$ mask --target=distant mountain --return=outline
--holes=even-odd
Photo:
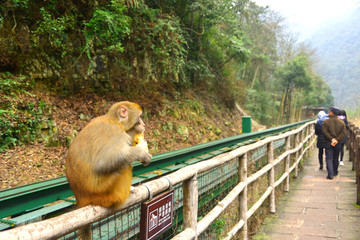
[[[316,70],[331,87],[335,100],[336,105],[342,108],[350,109],[354,110],[360,108],[360,6],[345,15],[340,19],[335,19],[325,25],[321,26],[311,38],[310,41],[312,46],[316,51],[318,59]]]

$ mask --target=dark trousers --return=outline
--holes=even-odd
[[[337,175],[338,173],[339,158],[339,154],[341,146],[341,145],[339,142],[337,145],[333,146],[332,147],[330,143],[326,143],[325,152],[328,175],[328,177],[332,177]]]
[[[323,165],[323,160],[324,148],[318,148],[318,158],[320,167],[324,166]]]
[[[340,154],[340,161],[343,161],[344,151],[344,143],[341,143]]]

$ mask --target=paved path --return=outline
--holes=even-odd
[[[318,169],[317,152],[316,148],[310,159],[304,165],[304,170],[299,173],[299,179],[293,182],[290,187],[290,192],[285,194],[280,200],[275,214],[268,218],[256,235],[251,238],[254,240],[266,239],[273,240],[327,240],[332,239],[355,240],[360,240],[360,206],[356,206],[356,194],[355,173],[352,169],[352,162],[349,162],[348,151],[345,152],[345,166],[339,166],[339,175],[330,180],[326,179],[327,171]]]

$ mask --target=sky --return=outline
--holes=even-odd
[[[284,17],[288,23],[289,28],[300,34],[300,40],[305,40],[321,25],[319,24],[325,23],[330,20],[338,18],[342,15],[346,14],[346,12],[356,7],[360,7],[360,0],[253,0],[257,5],[264,6],[269,6],[269,8],[278,12]]]

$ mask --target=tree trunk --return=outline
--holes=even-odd
[[[251,87],[251,89],[253,89],[257,74],[259,70],[260,66],[260,64],[259,64],[256,69],[254,75]]]

